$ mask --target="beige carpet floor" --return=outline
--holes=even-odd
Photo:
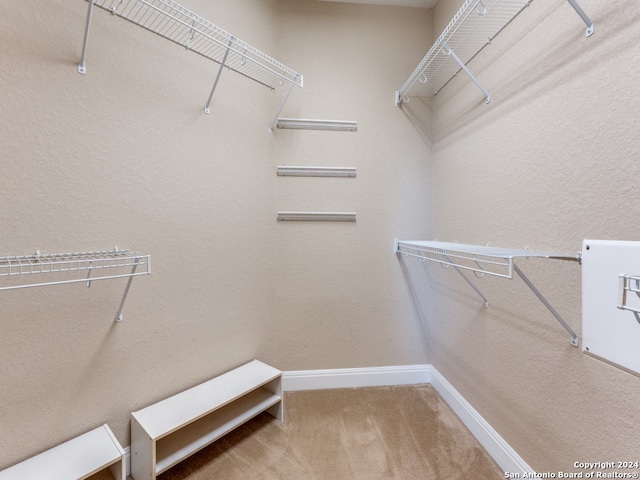
[[[429,385],[287,392],[284,399],[285,421],[281,422],[264,413],[159,476],[159,480],[388,480],[420,480],[493,479],[504,478],[504,474],[493,461],[434,389]]]

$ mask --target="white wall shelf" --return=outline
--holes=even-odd
[[[284,129],[318,130],[339,131],[353,132],[357,131],[357,122],[349,120],[333,120],[311,119],[289,118],[277,118],[277,128]]]
[[[463,69],[485,96],[486,103],[490,103],[490,94],[468,68],[467,64],[530,4],[532,0],[466,0],[460,9],[404,84],[395,94],[395,105],[399,106],[402,102],[407,102],[411,96],[426,97],[436,95],[454,77]],[[587,37],[594,32],[594,24],[578,4],[576,0],[567,0],[587,25]]]
[[[94,5],[126,20],[204,57],[218,64],[219,68],[205,107],[205,113],[209,113],[211,100],[222,72],[225,67],[273,90],[280,85],[289,84],[289,88],[269,127],[270,133],[291,91],[294,86],[303,87],[303,76],[293,70],[177,3],[170,0],[89,0],[82,53],[77,70],[84,75],[87,71],[86,60],[88,41]]]
[[[277,214],[277,221],[318,221],[341,222],[356,222],[356,212],[307,212],[285,211],[279,211]]]
[[[0,472],[0,480],[83,480],[101,473],[112,476],[113,480],[126,480],[125,469],[125,452],[107,425],[104,425],[13,466]]]
[[[92,281],[122,278],[129,278],[116,317],[116,322],[123,319],[122,311],[133,277],[150,274],[151,270],[150,256],[127,250],[120,250],[116,248],[111,251],[103,251],[68,253],[44,254],[37,252],[33,255],[0,257],[0,278],[7,277],[15,280],[19,277],[26,276],[39,278],[43,274],[55,275],[55,279],[48,281],[44,280],[36,283],[24,283],[16,282],[10,285],[0,286],[0,291],[84,282],[89,288]],[[85,276],[79,278],[78,273],[86,272]],[[97,272],[98,276],[92,276],[93,272]]]
[[[302,166],[277,166],[277,176],[319,177],[356,177],[356,167],[324,167]]]
[[[255,360],[242,366],[136,412],[132,412],[131,432],[132,442],[131,473],[134,480],[153,480],[160,474],[262,412],[266,411],[280,420],[283,420],[283,408],[280,371],[259,361]]]
[[[508,249],[493,247],[433,241],[400,241],[396,239],[394,246],[394,253],[406,256],[416,257],[423,261],[435,262],[446,268],[452,266],[483,300],[486,308],[489,304],[488,299],[464,273],[463,270],[471,271],[478,279],[486,274],[503,278],[512,279],[514,272],[520,277],[571,336],[571,344],[577,348],[579,342],[576,334],[567,323],[557,312],[516,264],[514,259],[533,257],[580,261],[580,255],[566,255],[520,249]]]

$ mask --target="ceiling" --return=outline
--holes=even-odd
[[[429,8],[433,8],[436,4],[438,0],[318,0],[321,1],[344,2],[380,5],[403,6],[416,7]]]

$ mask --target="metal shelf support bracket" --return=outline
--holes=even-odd
[[[231,47],[235,41],[235,37],[232,37],[227,48],[225,52],[212,87],[211,91],[204,109],[205,114],[210,114],[210,104],[214,93],[218,83],[223,69],[226,63]]]
[[[295,84],[296,83],[291,83],[282,101],[271,122],[269,126],[268,132],[269,134],[273,134],[273,129],[287,100],[292,91]]]
[[[131,271],[131,274],[128,279],[118,311],[115,318],[115,322],[121,322],[123,319],[123,313],[122,313],[125,302],[134,276],[137,268],[139,264],[139,258],[135,258]]]
[[[464,273],[457,265],[453,264],[448,256],[444,255],[443,256],[448,262],[452,264],[454,268],[461,276],[479,296],[483,299],[485,308],[489,308],[489,302],[485,295],[479,290],[476,286]]]
[[[584,11],[577,2],[577,0],[567,0],[574,9],[586,24],[586,37],[590,36],[594,33],[595,27],[594,22],[590,18]]]
[[[80,61],[78,65],[78,72],[82,74],[86,74],[86,54],[90,29],[91,21],[93,12],[94,0],[89,0],[86,21],[84,37],[82,52]]]
[[[449,44],[445,43],[443,45],[444,52],[455,60],[459,65],[482,92],[485,96],[487,105],[490,101],[490,94],[483,86],[479,81],[471,72],[468,68],[457,55],[448,45]]]
[[[515,263],[513,265],[514,270],[532,291],[552,314],[559,322],[571,336],[571,345],[578,348],[579,342],[578,338],[576,334],[562,317],[558,313],[553,307],[525,275]]]

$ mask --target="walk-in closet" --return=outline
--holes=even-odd
[[[0,480],[123,480],[270,479],[635,478],[640,474],[638,408],[640,394],[640,205],[635,199],[640,171],[640,9],[634,0],[151,0],[0,1],[0,138],[4,184],[0,192]]]

